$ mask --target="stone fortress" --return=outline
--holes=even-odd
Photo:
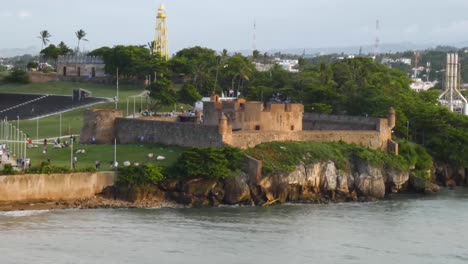
[[[220,147],[228,145],[244,149],[254,147],[262,143],[278,141],[300,141],[335,142],[342,141],[346,143],[362,145],[374,149],[378,149],[398,154],[398,144],[392,140],[392,130],[396,123],[395,111],[391,108],[388,114],[388,118],[374,118],[312,114],[304,113],[304,106],[300,104],[249,102],[243,99],[238,99],[234,101],[221,101],[218,96],[214,95],[209,102],[204,103],[203,117],[197,122],[182,122],[174,118],[123,118],[122,112],[110,110],[89,110],[85,115],[85,125],[81,134],[81,142],[87,144],[93,141],[99,144],[112,144],[116,137],[118,144],[152,144],[156,143],[186,147]]]
[[[87,77],[92,78],[105,76],[105,64],[103,58],[99,56],[73,55],[62,55],[58,57],[57,64],[57,73],[64,77],[70,76],[77,77]]]

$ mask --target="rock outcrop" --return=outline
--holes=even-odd
[[[277,173],[266,176],[255,183],[250,182],[246,175],[241,173],[232,178],[224,180],[204,179],[196,179],[160,184],[158,187],[168,199],[180,204],[194,206],[217,206],[221,204],[234,205],[269,205],[277,203],[296,202],[308,202],[321,203],[331,201],[364,201],[384,198],[387,194],[403,192],[410,188],[413,191],[423,193],[433,193],[439,191],[439,187],[436,185],[414,176],[410,176],[408,172],[402,172],[392,169],[387,169],[370,165],[369,163],[357,160],[344,169],[340,169],[332,162],[319,162],[311,164],[299,164],[291,173]],[[161,198],[161,193],[151,189],[149,193],[156,193]],[[147,198],[148,194],[144,193],[138,196]]]

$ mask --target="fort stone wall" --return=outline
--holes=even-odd
[[[285,141],[304,141],[327,142],[335,142],[342,141],[349,144],[355,144],[360,145],[374,149],[379,149],[386,150],[387,146],[387,139],[382,138],[380,133],[376,131],[301,131],[292,133],[284,132],[272,132],[265,131],[261,132],[243,132],[233,133],[232,136],[231,145],[237,147],[244,149],[255,147],[257,145],[268,142]]]
[[[381,119],[377,118],[360,117],[352,116],[327,115],[323,114],[304,113],[303,118],[303,130],[369,130],[378,131],[381,123]]]
[[[115,124],[117,140],[120,144],[134,144],[139,143],[152,144],[157,143],[167,145],[176,145],[186,147],[220,147],[224,146],[223,137],[219,132],[219,126],[207,126],[191,123],[171,122],[148,120],[117,118]]]
[[[115,136],[115,122],[116,118],[123,116],[123,112],[119,111],[109,110],[98,110],[87,110],[84,115],[84,125],[80,137],[80,142],[84,144],[88,144],[93,143],[93,137],[95,138],[94,143],[99,144],[113,144]]]
[[[0,176],[0,204],[28,202],[42,202],[64,200],[70,200],[91,198],[100,193],[107,187],[114,185],[116,176],[114,172],[100,172],[98,173],[83,173],[61,174],[16,175],[10,176]]]

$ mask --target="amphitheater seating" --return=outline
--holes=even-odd
[[[30,101],[35,100],[43,96],[41,95],[37,95],[17,94],[0,94],[0,113],[10,108]]]
[[[65,111],[100,102],[104,102],[107,100],[103,98],[89,98],[79,101],[73,101],[71,96],[60,96],[50,95],[46,96],[42,95],[32,95],[10,94],[0,94],[0,119],[14,120],[19,116],[20,119],[29,119]]]

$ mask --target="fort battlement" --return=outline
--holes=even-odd
[[[58,55],[57,63],[60,64],[104,64],[104,61],[102,56],[96,56],[76,55],[60,55],[59,57]]]

